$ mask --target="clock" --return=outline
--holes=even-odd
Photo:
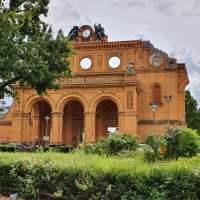
[[[152,66],[155,67],[160,67],[162,65],[164,58],[163,59],[163,54],[160,52],[157,52],[153,53],[150,57],[149,61]]]
[[[88,38],[91,34],[91,31],[89,29],[85,29],[87,30],[84,30],[82,35],[83,35],[84,38]]]

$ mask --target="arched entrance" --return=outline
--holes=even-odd
[[[116,104],[111,100],[103,100],[97,105],[96,110],[96,136],[97,140],[103,138],[103,137],[107,137],[109,132],[113,132],[117,131],[118,127],[118,108]]]
[[[62,139],[63,143],[68,144],[72,144],[75,146],[76,146],[83,142],[84,124],[84,108],[83,106],[79,101],[75,100],[71,100],[67,102],[64,108],[63,123],[63,128]]]
[[[46,144],[50,142],[51,128],[52,111],[51,106],[47,102],[43,100],[39,100],[32,106],[31,111],[31,124],[32,128],[31,129],[33,139],[36,143],[43,144],[47,143]]]

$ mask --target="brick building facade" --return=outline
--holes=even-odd
[[[20,88],[16,86],[19,96],[19,101],[14,101],[10,110],[4,118],[0,120],[0,142],[42,142],[47,139],[51,143],[66,143],[76,145],[82,141],[81,137],[84,132],[85,142],[95,142],[99,139],[106,136],[110,129],[117,129],[119,133],[124,133],[135,134],[141,139],[154,132],[157,134],[162,134],[164,129],[170,125],[185,125],[185,102],[184,91],[186,86],[189,82],[186,69],[185,64],[177,63],[176,59],[170,57],[164,52],[155,48],[150,42],[138,40],[126,41],[108,42],[103,29],[93,28],[85,25],[72,30],[70,36],[73,41],[73,46],[76,53],[70,59],[70,66],[73,73],[73,77],[60,80],[61,88],[57,91],[51,90],[43,97],[37,95],[33,89],[29,88]]]

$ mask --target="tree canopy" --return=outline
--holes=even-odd
[[[48,89],[55,89],[59,87],[55,80],[62,76],[66,76],[70,75],[69,63],[67,59],[72,53],[67,36],[66,38],[61,30],[55,35],[54,35],[51,27],[43,20],[47,16],[49,0],[10,0],[9,2],[5,2],[5,0],[0,0],[0,95],[5,94],[14,95],[13,86],[16,83],[23,87],[26,86],[30,86],[36,90],[40,94],[44,93]]]
[[[200,109],[198,108],[198,104],[195,98],[191,95],[190,91],[186,91],[185,95],[186,99],[185,97],[186,109],[186,119],[187,125],[189,128],[196,129],[200,134]]]

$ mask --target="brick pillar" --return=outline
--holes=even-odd
[[[96,142],[95,127],[95,119],[96,113],[94,112],[88,112],[84,114],[84,126],[85,142],[88,143],[94,143]]]
[[[61,112],[56,112],[52,113],[52,123],[51,121],[52,125],[50,139],[50,143],[62,143],[62,135],[63,119],[63,113]]]
[[[22,123],[19,123],[18,126],[15,127],[17,127],[21,125],[21,142],[30,142],[31,137],[30,124],[30,113],[22,113],[21,117],[15,117],[15,120],[12,121],[18,122],[16,121],[21,121]],[[16,130],[16,128],[13,128],[13,130]],[[16,119],[19,118],[18,120]]]
[[[136,135],[137,133],[137,120],[136,113],[134,112],[121,112],[123,113],[119,113],[119,132],[123,133],[127,133]]]
[[[118,127],[119,133],[122,133],[124,129],[124,113],[123,112],[119,112],[118,115]]]

